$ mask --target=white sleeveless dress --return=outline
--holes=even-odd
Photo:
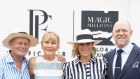
[[[57,57],[55,57],[55,59],[51,61],[49,61],[45,60],[42,56],[38,56],[37,58],[36,56],[36,61],[35,70],[34,68],[35,79],[63,79],[63,73],[62,66],[61,62],[57,60]]]

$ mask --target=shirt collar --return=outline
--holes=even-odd
[[[11,50],[10,50],[6,52],[8,53],[6,55],[5,59],[6,57],[6,62],[9,63],[14,63],[15,62],[12,57],[10,53],[11,53]],[[28,61],[24,56],[23,62],[28,62]]]
[[[130,53],[134,45],[130,43],[128,43],[125,47],[121,48],[124,52],[124,53],[128,53],[126,54]],[[121,49],[117,47],[116,48],[116,53],[117,51],[117,50]]]
[[[80,57],[79,55],[75,61],[76,65],[77,64],[81,62],[80,60]],[[97,58],[93,56],[91,60],[89,61],[97,62]]]

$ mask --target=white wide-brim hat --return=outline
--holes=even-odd
[[[36,38],[31,35],[30,36],[27,32],[26,33],[24,29],[24,32],[22,28],[22,31],[18,30],[18,32],[14,32],[9,34],[2,42],[4,47],[10,48],[9,43],[12,39],[19,37],[23,37],[29,39],[30,43],[30,47],[33,47],[37,45],[38,41]]]
[[[81,30],[77,33],[75,41],[71,42],[67,42],[67,43],[72,45],[76,43],[81,43],[94,42],[95,45],[101,42],[103,40],[95,40],[93,39],[93,35],[91,31],[88,29],[84,29],[86,30]]]

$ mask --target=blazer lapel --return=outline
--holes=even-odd
[[[116,49],[115,48],[112,52],[111,50],[110,56],[107,58],[109,58],[108,61],[108,66],[107,70],[108,68],[108,73],[106,73],[111,75],[109,75],[111,79],[113,79],[113,63],[115,52]]]
[[[137,50],[138,52],[138,48],[135,44],[134,46],[125,64],[120,75],[121,77],[124,73],[125,75],[125,73],[128,69],[133,62],[134,64],[134,61],[138,53]]]

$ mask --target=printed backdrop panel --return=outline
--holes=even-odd
[[[109,51],[114,48],[114,43],[111,37],[111,33],[113,25],[118,19],[124,19],[129,20],[131,24],[134,31],[134,33],[132,37],[132,41],[138,43],[136,44],[140,45],[140,38],[137,37],[139,33],[138,26],[140,26],[138,18],[139,19],[140,18],[138,9],[140,2],[135,0],[106,0],[108,1],[100,0],[68,0],[70,1],[64,0],[22,0],[24,1],[18,0],[5,0],[0,2],[0,11],[1,9],[0,18],[1,16],[0,21],[1,26],[0,33],[0,42],[1,40],[0,47],[0,56],[4,55],[7,51],[8,49],[2,46],[2,40],[10,33],[11,33],[14,28],[19,27],[23,27],[27,29],[28,33],[32,35],[38,39],[39,41],[38,45],[35,47],[30,48],[30,50],[26,56],[29,58],[33,56],[36,56],[44,54],[43,53],[41,49],[40,42],[44,33],[49,30],[56,31],[59,35],[61,40],[60,43],[61,43],[58,52],[66,56],[67,61],[74,60],[71,56],[71,52],[72,46],[66,43],[66,42],[75,40],[75,34],[78,30],[89,29],[93,32],[95,39],[103,39],[104,41],[100,44],[96,46],[97,48],[97,56],[101,58],[103,54]]]

